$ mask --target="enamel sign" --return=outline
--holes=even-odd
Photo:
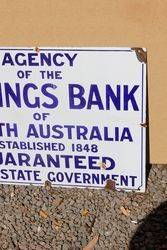
[[[146,128],[142,126],[146,121],[146,64],[138,59],[135,50],[128,48],[13,48],[0,48],[0,178],[0,182],[4,184],[26,184],[42,185],[47,181],[51,182],[52,186],[104,188],[108,180],[114,180],[117,189],[145,191],[145,132]]]

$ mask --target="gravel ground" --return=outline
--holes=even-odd
[[[45,249],[62,250],[72,250],[83,249],[84,246],[97,235],[99,236],[98,242],[95,246],[95,250],[116,249],[116,250],[131,249],[147,249],[167,249],[167,166],[159,165],[153,165],[149,174],[146,194],[142,194],[130,192],[126,193],[122,191],[113,191],[85,189],[73,189],[44,187],[24,186],[14,186],[0,185],[0,249],[45,250]]]

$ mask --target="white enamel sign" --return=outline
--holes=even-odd
[[[135,51],[129,48],[43,48],[39,50],[32,48],[0,48],[0,182],[4,184],[25,184],[43,185],[47,179],[53,186],[78,187],[88,187],[101,188],[105,186],[108,179],[114,180],[117,189],[145,191],[145,127],[140,125],[146,122],[146,64],[138,60]]]

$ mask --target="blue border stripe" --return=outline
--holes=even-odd
[[[143,185],[143,152],[144,148],[143,145],[144,147],[143,140],[144,140],[143,135],[143,129],[144,129],[141,125],[141,188]],[[143,87],[144,81],[144,65],[142,62],[142,91],[141,106],[141,123],[145,122],[143,120],[143,109],[144,107],[143,108],[144,101],[143,103],[144,95]]]
[[[58,184],[51,184],[52,187],[60,187],[58,186],[65,187],[69,187],[76,188],[74,187],[90,188],[96,188],[105,189],[105,186],[101,187],[103,186],[92,186],[74,185],[76,186],[68,184],[56,183]],[[2,185],[5,183],[11,184],[10,183],[14,184],[18,185],[17,184],[25,184],[36,186],[41,185],[39,186],[43,185],[44,187],[45,183],[41,182],[35,182],[37,183],[31,182],[17,182],[17,183],[13,181],[0,181],[1,184],[2,182],[1,186]],[[123,188],[117,188],[116,186],[116,190],[122,190]],[[124,188],[126,190],[133,190],[130,188]],[[138,190],[137,187],[136,189],[132,189],[134,190]]]
[[[40,51],[81,51],[96,52],[133,52],[133,50],[108,50],[100,49],[102,50],[88,49],[40,49]]]
[[[24,48],[26,49],[20,48],[22,49],[16,49],[4,48],[0,48],[0,51],[34,51],[35,53],[35,49],[28,49]]]
[[[60,49],[56,49],[52,48],[54,49],[41,48],[41,49],[39,48],[40,51],[81,51],[96,52],[134,52],[134,50],[128,49],[127,50],[123,49],[122,50],[120,49],[107,50],[103,49],[99,50],[93,49],[64,49],[58,48]],[[32,48],[30,49],[26,48],[28,49],[24,48],[26,49],[20,48],[22,49],[17,48],[19,49],[1,48],[0,50],[3,51],[34,51],[35,53],[35,47],[34,49]],[[36,53],[38,53],[37,51]]]

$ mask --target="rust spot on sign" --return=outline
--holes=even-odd
[[[108,179],[106,183],[105,188],[106,191],[115,190],[115,187],[116,185],[114,180]]]
[[[107,167],[105,163],[101,162],[100,161],[99,165],[101,169],[106,169],[106,167]]]
[[[146,128],[147,127],[147,123],[142,123],[140,124],[141,126]]]
[[[35,47],[35,52],[39,53],[40,51],[41,50],[37,47]]]
[[[141,62],[147,63],[147,52],[143,50],[145,49],[138,47],[137,47],[130,48],[136,52],[137,59]]]

